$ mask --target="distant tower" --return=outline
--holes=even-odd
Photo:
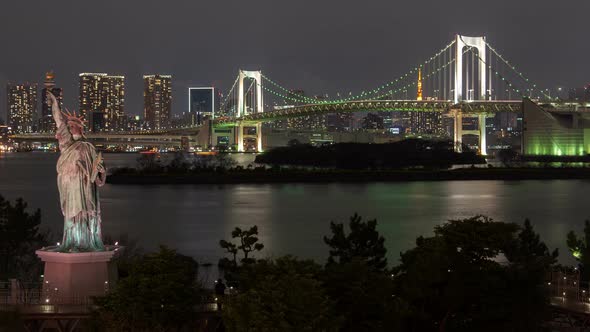
[[[421,69],[419,68],[418,74],[417,91],[417,100],[419,101],[423,100],[422,80],[421,73]]]
[[[52,105],[48,102],[46,93],[49,89],[55,96],[58,102],[60,109],[63,108],[63,89],[55,87],[55,77],[54,73],[50,71],[46,73],[45,77],[44,86],[42,90],[41,97],[42,101],[41,116],[39,123],[39,128],[41,132],[55,132],[56,129],[52,114]]]

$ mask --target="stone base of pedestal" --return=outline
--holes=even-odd
[[[65,253],[52,251],[56,248],[45,248],[36,251],[37,256],[45,263],[43,280],[42,301],[46,303],[66,303],[77,304],[90,302],[92,297],[105,295],[108,291],[114,287],[117,281],[117,269],[114,260],[124,248],[120,246],[107,246],[107,251],[97,252]]]

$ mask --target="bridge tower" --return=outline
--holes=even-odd
[[[253,71],[239,70],[238,85],[238,102],[237,117],[241,117],[247,115],[248,113],[244,97],[244,82],[245,78],[249,78],[255,81],[256,87],[256,104],[255,113],[259,113],[263,112],[263,105],[262,82],[262,76],[261,71]]]
[[[262,79],[261,71],[249,71],[240,69],[238,77],[238,96],[236,117],[238,118],[235,129],[237,131],[235,136],[237,145],[237,152],[244,152],[244,129],[249,127],[238,119],[245,116],[250,113],[246,104],[244,89],[244,80],[247,78],[253,80],[252,84],[255,84],[255,105],[249,105],[254,113],[262,113],[264,110],[263,106]],[[256,150],[261,153],[262,149],[262,140],[261,123],[256,123],[251,127],[255,128],[255,135],[252,135],[250,131],[246,137],[256,138]],[[250,92],[251,86],[246,93]]]
[[[475,100],[475,88],[479,86],[479,99],[484,100],[491,100],[491,94],[488,85],[491,89],[491,81],[487,83],[486,62],[486,45],[485,36],[473,37],[456,35],[455,46],[456,46],[455,59],[454,100],[455,104],[465,101],[469,102]],[[479,149],[481,155],[487,155],[486,130],[486,115],[482,114],[478,115],[478,129],[471,131],[463,131],[463,121],[464,115],[459,112],[454,111],[454,134],[455,148],[457,152],[462,152],[462,134],[473,134],[479,136]],[[469,95],[469,75],[463,69],[463,54],[466,47],[471,48],[471,52],[477,51],[477,61],[478,73],[476,82],[471,82],[473,88],[472,95]],[[463,85],[464,81],[467,81],[466,88],[467,96],[464,96]]]
[[[478,51],[478,66],[477,85],[480,91],[479,94],[480,98],[486,98],[486,96],[490,99],[487,88],[486,73],[486,46],[485,37],[472,37],[456,35],[455,71],[454,94],[454,102],[457,103],[464,100],[473,100],[475,97],[467,95],[467,99],[463,94],[463,82],[467,78],[463,70],[463,54],[465,47],[470,47]],[[471,83],[475,86],[475,82]]]

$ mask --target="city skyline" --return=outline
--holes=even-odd
[[[169,73],[175,77],[174,95],[182,96],[188,86],[214,86],[225,92],[229,88],[238,69],[259,69],[289,88],[306,90],[311,94],[356,92],[386,82],[440,47],[454,34],[484,35],[540,86],[575,88],[588,83],[590,71],[583,57],[589,50],[583,30],[576,28],[589,4],[576,2],[576,7],[531,1],[515,3],[505,1],[483,6],[486,15],[479,15],[467,1],[428,2],[424,4],[396,4],[380,1],[360,5],[346,1],[338,3],[338,8],[329,4],[318,4],[305,1],[290,5],[290,11],[277,11],[277,4],[265,1],[253,4],[232,3],[229,7],[213,3],[199,4],[176,2],[162,10],[155,2],[124,2],[104,1],[99,8],[86,2],[71,4],[44,4],[30,8],[18,3],[8,3],[0,15],[0,29],[7,30],[19,25],[18,34],[6,34],[0,37],[2,45],[14,45],[14,51],[0,56],[0,83],[29,81],[40,83],[40,77],[48,70],[54,70],[58,78],[57,84],[65,90],[65,107],[77,108],[76,97],[66,91],[77,91],[76,73],[87,71],[116,72],[129,77],[127,110],[130,115],[141,114],[143,101],[141,75],[151,72]],[[92,33],[97,38],[81,54],[77,45],[83,33],[97,32],[99,24],[89,25],[95,17],[107,18],[108,25],[100,24],[103,33]],[[37,40],[40,30],[28,27],[48,26],[60,33],[60,39],[42,39],[35,43],[21,44],[23,40]],[[254,17],[250,25],[248,37],[237,36],[240,29],[237,18],[244,15]],[[422,22],[410,34],[397,32],[420,16]],[[178,114],[187,109],[186,101],[179,99],[171,113]],[[189,19],[196,10],[206,14],[197,22]],[[151,27],[146,23],[157,18],[163,22],[156,27]],[[137,16],[145,18],[131,25],[126,23]],[[86,26],[90,31],[76,31],[76,25]],[[54,49],[54,51],[39,53],[32,49]],[[324,23],[326,17],[333,18],[328,26]],[[157,48],[152,47],[152,40],[159,40]],[[416,16],[399,14],[404,12],[415,12]],[[124,54],[111,49],[126,49]],[[0,110],[0,116],[5,117],[5,110]],[[233,37],[237,42],[226,42]],[[541,23],[552,21],[550,26]],[[305,26],[295,23],[305,21]],[[540,47],[549,43],[550,47]]]

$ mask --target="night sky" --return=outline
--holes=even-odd
[[[455,1],[433,0],[414,1],[302,0],[297,1],[165,0],[71,0],[36,1],[2,0],[0,10],[0,118],[5,119],[6,105],[6,81],[42,83],[45,70],[54,69],[58,85],[64,88],[66,107],[77,108],[78,72],[104,72],[126,75],[126,113],[142,114],[142,73],[173,74],[173,113],[180,113],[187,109],[187,87],[215,85],[225,91],[232,85],[239,68],[254,70],[260,69],[269,77],[287,87],[303,89],[309,94],[346,92],[375,87],[396,77],[445,46],[456,33],[467,35],[485,35],[490,43],[539,85],[551,88],[581,86],[590,82],[590,42],[589,27],[590,0],[504,0],[490,1],[460,0]]]

